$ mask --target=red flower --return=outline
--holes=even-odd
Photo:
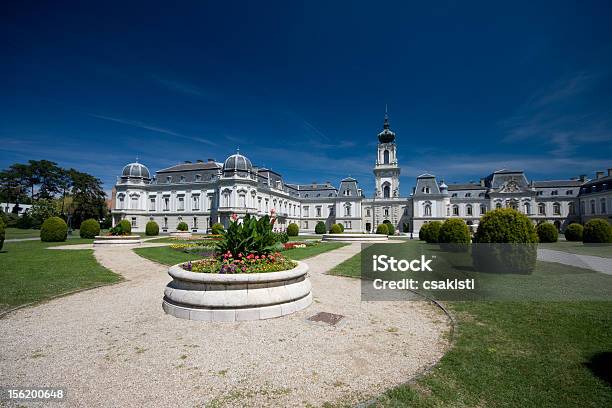
[[[238,215],[234,213],[234,214],[231,215],[231,219],[234,221],[237,221],[238,217]]]

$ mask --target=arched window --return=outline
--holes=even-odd
[[[118,197],[118,202],[119,200],[118,207],[120,209],[124,209],[125,203],[125,196],[122,194],[121,193]]]
[[[607,212],[606,209],[606,202],[605,198],[601,198],[600,202],[600,206],[601,214],[605,214]]]
[[[383,197],[386,198],[390,198],[390,187],[389,185],[385,185],[383,188]]]
[[[541,215],[546,215],[546,207],[544,203],[540,203],[539,205],[538,203],[538,214]]]
[[[431,211],[431,205],[429,204],[425,204],[424,209],[424,216],[431,216],[432,212]]]
[[[559,203],[554,203],[553,206],[553,214],[556,215],[560,215],[561,213],[561,207]]]
[[[346,217],[350,217],[351,215],[351,205],[352,204],[349,203],[345,204],[345,215]]]
[[[500,209],[502,208],[502,204],[498,202],[498,203],[495,204],[496,209]]]
[[[481,204],[480,207],[480,214],[482,215],[486,214],[486,206],[483,204]]]
[[[223,206],[225,207],[229,207],[230,205],[230,193],[229,191],[225,191],[223,194]]]
[[[591,200],[590,203],[591,210],[591,214],[595,214],[596,213],[595,206],[595,200]]]
[[[531,214],[530,202],[529,204],[529,202],[525,202],[524,205],[524,213],[528,215]]]
[[[459,206],[457,205],[453,205],[453,215],[455,216],[459,216]]]
[[[390,155],[388,150],[385,150],[383,154],[383,163],[385,164],[389,164],[389,161]]]
[[[471,216],[473,215],[472,207],[473,206],[468,204],[466,207],[466,215]]]
[[[138,206],[139,196],[135,194],[130,196],[130,208],[133,209],[138,209]]]
[[[575,215],[575,204],[572,202],[571,201],[568,205],[568,211],[570,215]]]

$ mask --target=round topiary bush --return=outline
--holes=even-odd
[[[513,209],[496,209],[485,214],[481,219],[474,237],[472,248],[472,260],[475,269],[482,272],[493,273],[531,273],[535,267],[537,258],[537,247],[538,237],[532,222],[523,214]]]
[[[582,241],[583,237],[583,231],[584,227],[580,224],[576,223],[571,223],[566,229],[564,234],[567,241]]]
[[[471,235],[468,227],[462,219],[448,219],[443,223],[439,229],[438,237],[438,241],[443,249],[454,251],[467,251]]]
[[[552,224],[547,222],[539,224],[536,228],[536,234],[537,232],[539,242],[544,243],[550,243],[557,242],[558,238],[558,233],[557,228]]]
[[[224,231],[224,227],[222,224],[218,223],[214,223],[211,228],[211,230],[212,234],[216,235],[220,234]]]
[[[377,229],[376,230],[376,234],[384,235],[388,235],[389,234],[389,230],[387,224],[383,224],[385,223],[378,225]]]
[[[320,221],[316,224],[315,229],[315,233],[318,234],[324,234],[326,231],[326,227],[324,222],[322,221]]]
[[[583,232],[583,243],[612,243],[612,227],[605,219],[595,218],[590,220],[585,224]]]
[[[419,230],[419,238],[429,243],[438,243],[440,229],[443,224],[439,221],[433,221],[422,225],[421,230],[425,229],[422,234]]]
[[[91,239],[100,234],[100,226],[98,222],[94,219],[87,219],[81,223],[80,228],[80,238]]]
[[[58,217],[50,217],[44,221],[41,227],[40,237],[42,242],[62,242],[66,240],[67,236],[67,231],[68,227],[64,220]]]
[[[121,230],[124,235],[130,235],[131,233],[131,225],[130,221],[124,219],[120,221],[118,225],[120,226]]]
[[[345,228],[343,224],[341,223],[336,224],[340,227],[342,233],[343,231],[344,233]]]
[[[188,229],[188,224],[184,222],[180,222],[177,226],[177,230],[180,231],[187,231]]]
[[[5,224],[2,218],[0,218],[0,250],[2,250],[3,245],[5,238]]]
[[[297,224],[293,223],[290,223],[287,228],[287,232],[288,236],[298,236],[299,231],[299,227]]]
[[[155,236],[159,235],[159,228],[158,224],[154,221],[153,222],[152,220],[147,222],[145,229],[145,234],[148,236]]]
[[[390,223],[386,223],[385,225],[386,225],[388,230],[388,234],[386,235],[391,235],[391,236],[395,234],[395,229],[394,225]]]
[[[342,229],[340,225],[338,224],[333,224],[330,229],[330,233],[333,234],[338,234],[342,233]]]

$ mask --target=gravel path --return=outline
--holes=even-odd
[[[612,275],[612,259],[603,257],[577,254],[561,251],[546,249],[538,249],[538,260],[560,263],[577,267],[590,269],[599,272]]]
[[[321,405],[326,401],[352,403],[377,395],[388,388],[406,381],[441,358],[447,346],[444,336],[448,329],[447,318],[434,306],[421,301],[395,302],[361,302],[359,280],[324,275],[331,268],[360,251],[358,243],[308,259],[315,302],[305,310],[282,318],[256,322],[210,323],[182,320],[164,314],[161,305],[164,285],[170,280],[165,267],[140,257],[128,248],[95,248],[95,255],[100,263],[125,277],[127,282],[84,292],[18,311],[0,320],[0,386],[53,386],[68,389],[68,399],[63,406],[114,407],[149,406],[290,406]],[[305,321],[320,310],[346,316],[336,327]]]

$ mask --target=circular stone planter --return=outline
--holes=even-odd
[[[95,236],[94,243],[93,241],[94,246],[107,246],[130,245],[141,245],[142,241],[141,237],[137,235],[131,235],[129,236]]]
[[[380,234],[349,234],[342,233],[338,234],[323,234],[322,241],[335,241],[358,242],[381,242],[388,241],[388,236]]]
[[[299,261],[297,266],[290,270],[276,272],[244,274],[217,274],[190,272],[183,269],[180,264],[170,267],[168,272],[173,280],[166,286],[162,306],[166,313],[179,318],[204,321],[246,321],[273,318],[290,314],[306,308],[312,303],[311,284],[307,276],[308,264]]]
[[[192,238],[192,233],[187,231],[176,231],[178,232],[174,232],[170,233],[170,236],[184,239],[188,239]]]

